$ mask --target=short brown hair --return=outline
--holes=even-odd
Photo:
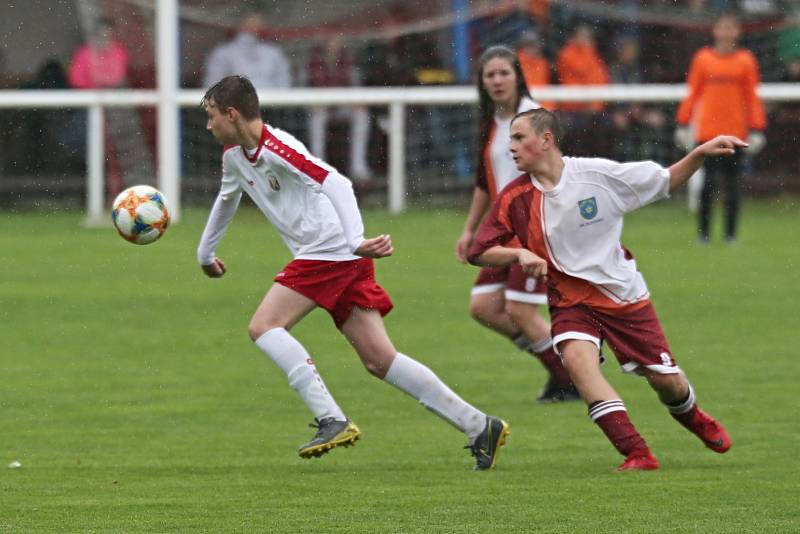
[[[525,111],[518,114],[512,119],[512,123],[519,119],[525,119],[529,120],[532,127],[536,132],[541,134],[545,131],[550,131],[553,135],[555,147],[560,148],[563,137],[563,129],[557,116],[552,112],[544,108],[538,108],[531,110]]]
[[[248,78],[238,75],[223,78],[208,89],[201,101],[201,107],[207,106],[209,101],[213,100],[218,108],[223,110],[233,106],[239,112],[245,120],[251,120],[260,117],[260,106],[256,90]]]

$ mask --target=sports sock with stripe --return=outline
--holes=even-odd
[[[649,449],[645,441],[635,428],[628,416],[623,402],[619,398],[605,401],[596,401],[589,405],[588,412],[590,418],[598,425],[620,454],[627,457],[631,453],[635,451],[648,451]]]
[[[299,394],[314,416],[318,420],[330,417],[340,421],[347,419],[327,389],[310,356],[304,347],[284,328],[274,328],[261,335],[254,343],[266,354],[286,373],[291,387]]]

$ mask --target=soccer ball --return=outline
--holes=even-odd
[[[168,226],[170,218],[166,200],[161,192],[151,186],[143,185],[137,185],[122,191],[115,199],[112,206],[112,221],[119,234],[126,240],[136,244],[143,245],[149,244],[159,239],[165,232]]]

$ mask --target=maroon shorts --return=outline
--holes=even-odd
[[[274,281],[307,297],[329,312],[337,326],[340,330],[354,307],[378,310],[384,317],[393,307],[389,294],[375,281],[374,263],[372,259],[364,258],[349,261],[294,260],[275,276]]]
[[[547,304],[547,286],[540,278],[530,276],[524,273],[520,265],[516,264],[505,267],[487,267],[481,269],[472,290],[472,295],[487,293],[503,290],[506,300],[539,304]]]
[[[646,306],[631,312],[610,314],[581,305],[567,308],[550,307],[554,347],[560,353],[559,344],[571,339],[586,340],[594,343],[599,349],[603,341],[612,349],[624,372],[635,372],[641,365],[660,374],[672,374],[681,372],[672,356],[666,339],[652,304],[648,302]]]

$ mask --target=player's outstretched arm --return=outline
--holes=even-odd
[[[501,246],[493,246],[475,257],[470,258],[471,263],[479,266],[488,267],[496,267],[505,266],[517,263],[522,267],[524,272],[532,276],[543,276],[547,274],[547,262],[529,250],[522,248],[512,248]]]
[[[208,277],[213,278],[219,278],[223,276],[227,270],[225,265],[223,261],[215,257],[212,263],[209,264],[201,265],[202,270]]]
[[[700,167],[703,163],[706,157],[729,156],[735,153],[736,148],[744,148],[749,145],[735,136],[721,135],[696,147],[681,160],[669,167],[670,177],[670,183],[669,188],[670,192],[674,191],[685,183]]]
[[[391,256],[393,252],[393,249],[390,235],[386,234],[384,235],[380,235],[374,238],[364,240],[355,251],[355,255],[356,255],[368,258],[381,258]]]

